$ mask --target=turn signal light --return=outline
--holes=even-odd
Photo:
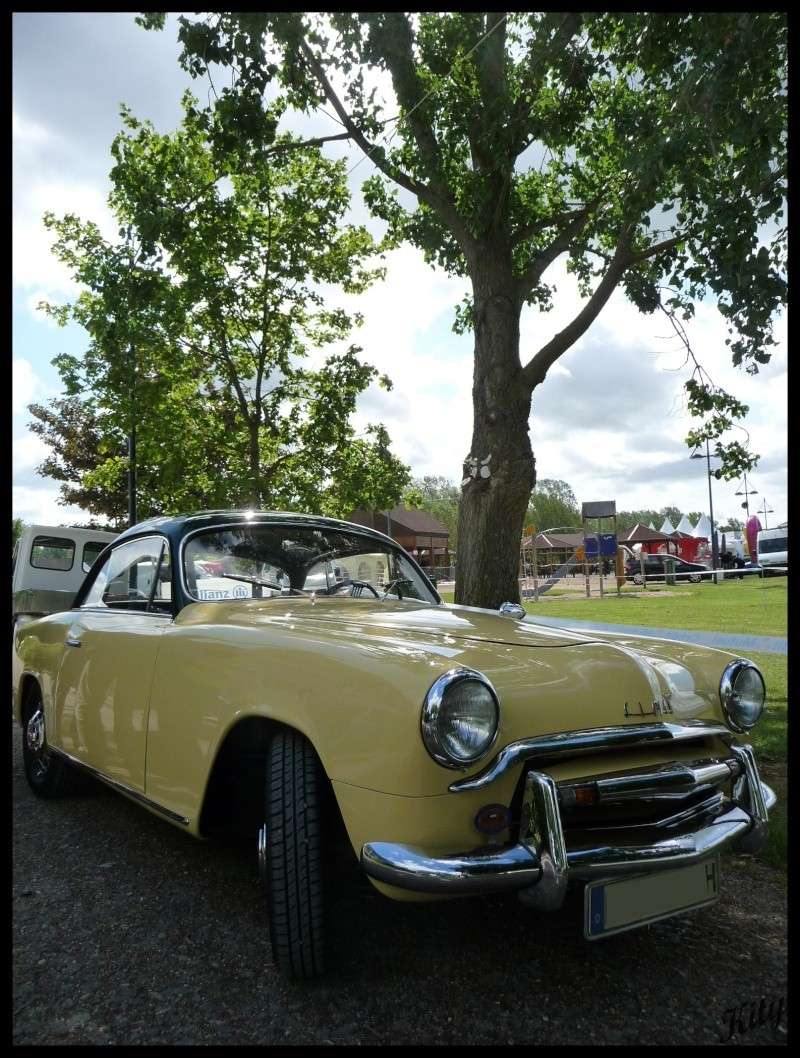
[[[509,813],[506,806],[499,804],[489,804],[479,809],[474,820],[476,829],[482,834],[498,834],[509,826]]]
[[[576,805],[581,806],[594,805],[597,800],[597,790],[595,784],[575,787]]]

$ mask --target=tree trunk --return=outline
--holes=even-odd
[[[497,291],[513,289],[510,278],[503,282],[503,268],[488,264],[483,277],[473,277],[475,332],[475,349],[473,395],[474,421],[471,450],[464,469],[459,518],[455,602],[495,609],[505,601],[519,601],[519,555],[524,518],[535,481],[535,465],[528,432],[531,392],[522,377],[519,355],[519,306],[507,295]]]

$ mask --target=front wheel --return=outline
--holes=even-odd
[[[271,944],[275,963],[281,972],[294,979],[311,979],[323,973],[324,957],[324,912],[322,858],[322,816],[323,780],[320,763],[310,743],[297,732],[288,731],[277,734],[270,744],[267,761],[265,808],[266,822],[259,832],[259,867],[267,892]]]
[[[38,685],[33,685],[27,694],[23,709],[22,752],[26,778],[31,789],[36,796],[43,798],[54,798],[69,795],[82,789],[82,777],[66,760],[51,751],[47,743],[42,695]]]

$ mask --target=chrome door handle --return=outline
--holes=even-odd
[[[65,639],[65,644],[68,646],[77,647],[81,647],[81,640],[70,635],[67,635]]]

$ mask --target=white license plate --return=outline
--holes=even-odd
[[[585,887],[584,937],[591,940],[621,932],[714,902],[719,897],[719,857],[714,857],[689,866],[621,879],[592,882]]]

